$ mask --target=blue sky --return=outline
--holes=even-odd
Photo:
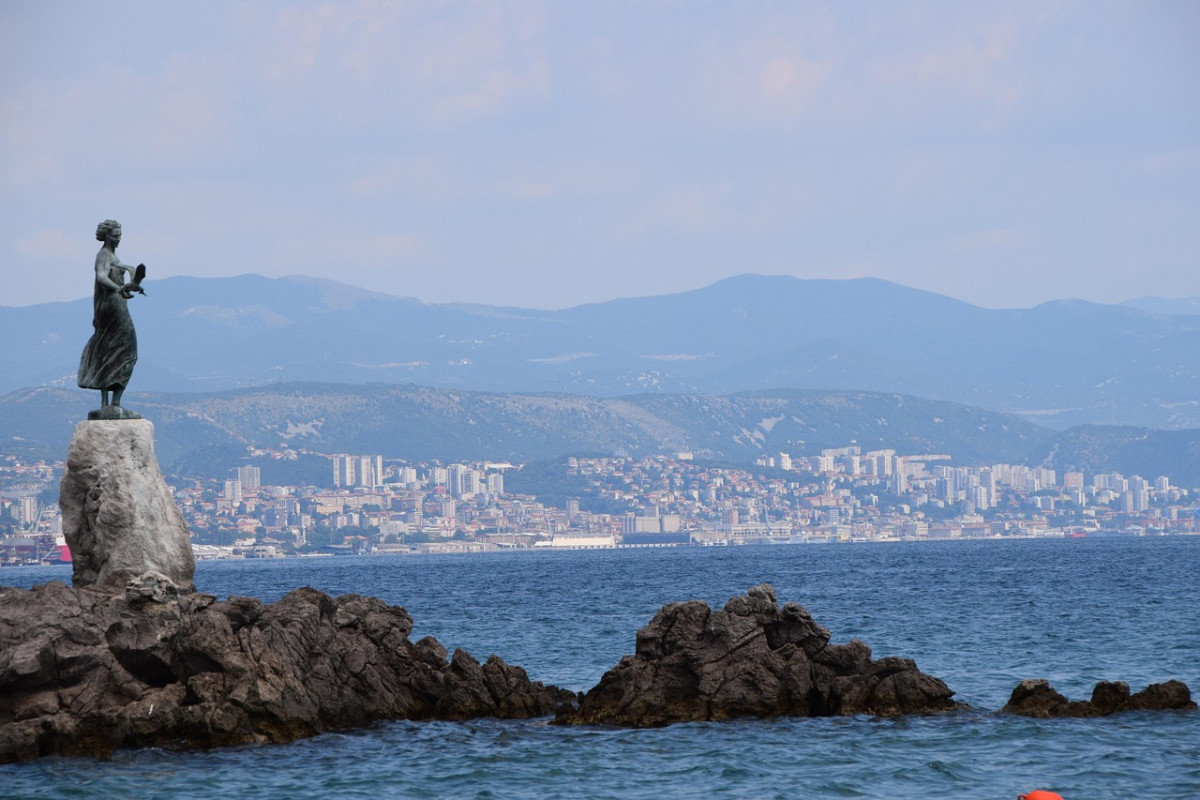
[[[560,0],[556,2],[70,2],[10,0],[0,4],[0,256],[7,265],[3,305],[23,305],[90,295],[95,223],[113,217],[124,225],[123,259],[148,263],[151,281],[168,275],[308,274],[432,302],[458,301],[546,308],[692,289],[744,272],[819,278],[880,277],[990,307],[1024,307],[1060,297],[1116,302],[1143,295],[1183,297],[1200,293],[1200,2],[1076,2],[705,2]]]

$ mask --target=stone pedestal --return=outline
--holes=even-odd
[[[72,555],[75,587],[95,584],[119,587],[147,572],[161,573],[182,589],[193,590],[194,560],[188,530],[162,475],[153,451],[154,427],[147,419],[81,421],[75,429],[59,491],[64,533]]]

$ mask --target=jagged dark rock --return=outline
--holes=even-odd
[[[613,724],[643,727],[687,721],[721,720],[739,717],[816,716],[864,714],[889,715],[943,711],[965,707],[951,699],[954,693],[939,679],[921,673],[912,660],[894,657],[873,660],[868,646],[857,639],[843,645],[829,645],[830,631],[815,622],[805,609],[795,602],[778,607],[773,587],[764,583],[729,601],[723,609],[714,612],[702,601],[667,604],[637,636],[636,655],[627,656],[584,695],[578,707],[563,707],[555,721],[566,724]]]
[[[1106,716],[1118,712],[1145,710],[1196,710],[1198,705],[1191,698],[1191,691],[1183,681],[1173,680],[1151,685],[1132,695],[1128,683],[1103,681],[1095,685],[1090,700],[1070,700],[1052,688],[1047,679],[1026,679],[1015,687],[1006,705],[1001,709],[1002,713],[1038,718],[1076,717],[1080,718]]]
[[[552,715],[561,724],[612,724],[641,727],[681,722],[751,717],[929,713],[963,708],[943,681],[920,672],[912,660],[893,656],[874,660],[866,643],[829,644],[830,633],[795,602],[779,607],[771,586],[759,585],[715,612],[700,601],[667,604],[637,636],[636,655],[626,657],[584,696],[529,680],[525,671],[493,656],[482,664],[462,649],[451,653],[431,636],[411,643],[412,619],[404,609],[355,594],[334,598],[308,587],[295,590],[272,605],[250,597],[217,598],[181,589],[166,576],[149,571],[119,588],[97,585],[72,588],[55,581],[28,590],[0,587],[0,763],[57,755],[107,756],[120,748],[152,746],[211,747],[237,744],[279,742],[388,719],[532,718]],[[1001,712],[1036,717],[1096,717],[1127,710],[1196,709],[1187,685],[1173,679],[1131,695],[1127,683],[1099,682],[1090,701],[1069,701],[1043,680],[1024,680]]]
[[[278,742],[387,719],[529,718],[553,714],[560,705],[576,701],[576,694],[530,681],[525,671],[493,656],[482,664],[460,649],[451,655],[433,638],[409,642],[412,620],[406,611],[375,598],[351,595],[334,598],[310,588],[297,589],[272,605],[248,597],[231,597],[222,602],[210,595],[178,590],[172,581],[153,573],[130,582],[124,591],[98,586],[72,588],[54,581],[29,590],[0,587],[0,764],[54,754],[105,756],[119,748],[150,746],[210,747],[250,742]]]

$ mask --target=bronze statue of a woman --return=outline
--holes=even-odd
[[[126,304],[134,292],[143,293],[139,284],[146,271],[143,264],[135,269],[124,265],[114,253],[121,239],[121,225],[113,220],[106,220],[97,227],[96,238],[104,243],[96,257],[95,264],[93,334],[82,352],[78,373],[78,384],[81,388],[98,389],[101,393],[101,409],[89,413],[89,419],[136,419],[140,416],[123,408],[119,404],[137,359],[136,333]],[[125,281],[125,273],[134,273],[132,280]]]

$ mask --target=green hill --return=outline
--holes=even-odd
[[[764,453],[810,453],[855,442],[866,449],[890,447],[904,453],[947,452],[964,463],[1017,460],[1052,437],[1053,433],[1015,417],[948,403],[883,393],[810,391],[753,392],[730,395],[637,395],[614,399],[557,394],[504,394],[386,385],[293,384],[213,393],[135,393],[125,403],[156,424],[159,460],[177,470],[197,460],[240,459],[249,448],[308,450],[321,453],[379,453],[391,458],[529,460],[582,452],[645,454],[688,450],[704,457],[748,463]],[[85,417],[94,393],[40,387],[0,397],[0,431],[10,451],[59,456],[66,451],[75,422]]]

